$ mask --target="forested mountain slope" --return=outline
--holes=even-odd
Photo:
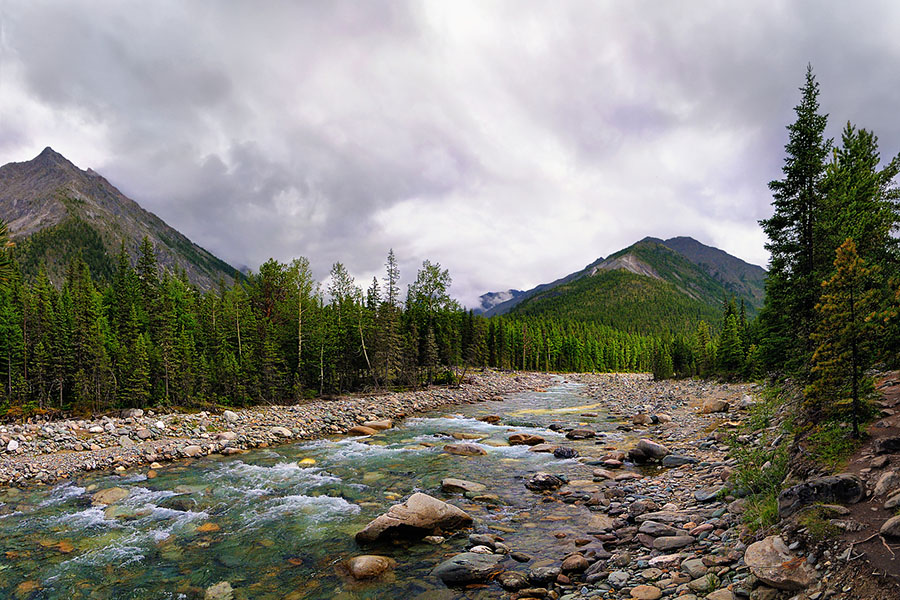
[[[0,220],[8,222],[11,235],[17,244],[16,257],[26,275],[34,277],[42,265],[54,283],[61,281],[63,272],[72,258],[78,255],[87,262],[94,277],[108,280],[115,268],[115,258],[124,239],[127,252],[135,259],[142,239],[147,236],[155,247],[160,263],[165,267],[183,269],[191,282],[206,290],[222,279],[227,283],[232,283],[236,270],[196,244],[124,195],[103,177],[90,169],[83,171],[49,147],[31,161],[8,164],[0,167]]]

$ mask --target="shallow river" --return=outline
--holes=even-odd
[[[590,469],[574,460],[559,460],[548,454],[529,452],[527,447],[504,445],[511,432],[536,433],[551,442],[564,441],[563,436],[547,428],[554,422],[562,424],[590,423],[593,429],[610,432],[599,441],[565,442],[585,456],[602,456],[604,447],[622,446],[623,438],[599,407],[580,394],[581,386],[560,381],[547,392],[520,393],[498,401],[467,405],[403,421],[395,428],[370,437],[329,439],[285,445],[232,457],[214,457],[163,466],[153,480],[146,477],[146,468],[120,474],[86,475],[56,487],[0,491],[0,598],[192,599],[200,597],[207,586],[227,579],[235,589],[235,599],[416,598],[423,600],[496,597],[498,589],[451,591],[429,573],[441,560],[466,548],[466,531],[437,546],[425,543],[381,545],[359,548],[352,537],[369,521],[417,490],[457,504],[476,519],[476,530],[500,534],[513,549],[536,557],[528,566],[507,561],[506,567],[526,570],[544,558],[558,561],[571,545],[571,536],[559,541],[551,533],[585,528],[591,516],[586,508],[557,502],[545,503],[522,485],[530,473],[545,470],[577,480],[590,479]],[[341,574],[340,564],[348,558],[363,553],[390,555],[399,563],[393,574],[380,583],[356,584]],[[484,483],[497,498],[494,504],[473,501],[439,490],[443,477],[455,477]],[[489,454],[475,457],[452,456],[440,451],[454,433],[474,435]],[[108,508],[91,506],[91,493],[114,485],[130,490],[128,498]],[[476,419],[489,413],[502,416],[501,424],[491,425]]]

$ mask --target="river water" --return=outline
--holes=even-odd
[[[422,542],[359,547],[352,536],[372,519],[417,490],[454,503],[476,519],[476,530],[500,534],[513,549],[535,557],[527,566],[508,561],[506,567],[526,570],[543,560],[556,561],[573,548],[575,534],[586,527],[592,515],[586,507],[559,502],[545,503],[522,485],[529,475],[540,470],[568,476],[574,490],[592,488],[589,466],[505,443],[511,432],[528,432],[576,448],[583,458],[603,456],[605,447],[619,447],[628,442],[601,408],[582,395],[582,386],[560,380],[548,391],[513,394],[501,400],[468,405],[405,420],[393,429],[369,437],[328,439],[291,444],[230,457],[214,457],[163,466],[151,480],[144,469],[117,474],[89,474],[51,488],[0,490],[0,597],[26,599],[189,599],[202,597],[205,588],[220,581],[230,581],[237,599],[412,598],[423,600],[496,597],[499,589],[449,590],[429,573],[438,562],[466,548],[466,531],[438,546]],[[341,564],[359,553],[393,556],[399,566],[381,582],[359,584],[342,575]],[[478,502],[440,491],[440,481],[449,476],[484,483],[496,499]],[[583,423],[604,434],[600,440],[570,441],[548,428],[554,421],[564,425]],[[482,446],[489,454],[473,457],[451,456],[440,449],[453,441],[452,434]],[[108,508],[91,506],[90,494],[113,485],[127,489],[130,496]],[[497,426],[481,422],[477,417],[494,414],[502,417]],[[568,533],[562,540],[552,535],[557,532]]]

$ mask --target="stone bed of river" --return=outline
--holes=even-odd
[[[575,460],[558,460],[550,454],[530,452],[528,446],[507,446],[507,437],[514,432],[532,433],[576,449],[583,457],[603,456],[605,447],[623,448],[628,441],[602,409],[583,395],[581,385],[560,380],[549,391],[514,394],[502,400],[456,407],[398,423],[396,427],[368,437],[345,437],[297,443],[230,456],[164,465],[151,480],[144,469],[117,474],[88,474],[54,487],[0,490],[0,597],[63,599],[193,599],[215,582],[230,581],[237,599],[404,598],[427,600],[495,597],[500,590],[450,590],[429,573],[437,563],[465,548],[469,530],[450,537],[440,546],[422,542],[359,547],[353,537],[366,523],[417,490],[454,503],[476,519],[475,531],[499,533],[514,550],[535,557],[525,570],[544,560],[558,562],[569,542],[555,539],[553,531],[585,528],[592,514],[586,507],[546,502],[523,486],[530,474],[544,470],[576,480],[591,478],[591,469]],[[364,552],[391,556],[399,563],[391,576],[379,582],[359,584],[341,574],[341,563]],[[484,483],[496,498],[478,502],[441,491],[440,481],[448,476]],[[607,432],[600,440],[572,441],[547,428],[555,422],[588,423],[593,430]],[[453,436],[481,445],[488,455],[468,457],[451,455],[440,450]],[[128,498],[109,507],[91,506],[91,493],[114,485],[129,490]],[[494,426],[477,419],[488,414],[501,415],[502,421]]]

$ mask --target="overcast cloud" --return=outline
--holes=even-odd
[[[834,137],[847,119],[878,133],[885,158],[900,151],[900,5],[894,2],[525,2],[446,1],[374,2],[164,2],[0,0],[0,163],[31,159],[48,144],[82,168],[93,167],[129,196],[214,253],[237,266],[257,267],[264,259],[308,256],[321,278],[340,259],[365,288],[393,246],[407,283],[425,257],[450,268],[455,296],[472,306],[480,293],[514,287],[522,289],[562,276],[646,236],[688,235],[760,265],[767,261],[757,220],[771,214],[766,182],[780,175],[786,132],[808,61],[814,64]]]

